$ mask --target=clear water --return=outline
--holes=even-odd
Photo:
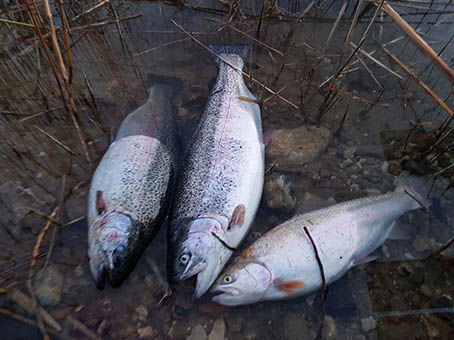
[[[403,166],[429,174],[437,173],[452,164],[452,152],[448,150],[431,166],[417,158],[431,147],[427,137],[434,133],[447,114],[398,67],[390,63],[380,44],[390,44],[386,47],[415,72],[449,107],[453,107],[450,82],[401,32],[392,21],[379,15],[362,47],[379,61],[400,74],[402,81],[362,54],[361,60],[352,59],[357,70],[345,75],[342,82],[335,84],[349,94],[338,93],[336,104],[320,111],[328,92],[318,86],[329,78],[352,51],[349,47],[341,58],[342,46],[351,24],[354,9],[351,3],[327,45],[328,37],[343,1],[318,2],[301,23],[294,20],[311,1],[279,2],[282,11],[262,20],[258,43],[238,30],[256,38],[261,7],[248,0],[233,9],[236,15],[228,22],[229,7],[196,0],[177,7],[161,2],[122,2],[104,6],[70,26],[84,28],[71,32],[74,77],[72,88],[92,162],[87,162],[71,119],[62,106],[53,76],[42,51],[18,56],[31,42],[25,39],[34,33],[28,28],[0,23],[0,29],[5,37],[2,47],[0,70],[1,137],[0,204],[2,228],[0,255],[1,287],[6,289],[0,299],[2,308],[34,318],[12,302],[8,292],[15,288],[24,291],[31,255],[36,239],[46,220],[33,213],[25,214],[30,206],[47,214],[63,201],[64,209],[58,217],[66,225],[57,228],[56,240],[49,263],[63,275],[61,302],[49,309],[65,328],[65,334],[81,340],[87,336],[65,319],[69,314],[104,339],[138,339],[149,326],[154,334],[143,339],[186,339],[200,324],[208,335],[216,318],[226,324],[225,337],[229,339],[315,339],[320,325],[322,302],[318,294],[285,301],[260,303],[246,307],[226,308],[212,304],[207,297],[191,302],[191,284],[186,285],[160,304],[165,288],[165,230],[161,231],[142,258],[137,268],[121,288],[97,290],[90,278],[87,255],[86,197],[91,175],[124,116],[143,102],[146,95],[144,80],[149,72],[183,78],[185,87],[179,106],[181,134],[186,142],[208,95],[208,84],[217,72],[208,52],[175,25],[172,20],[205,45],[212,43],[247,43],[252,47],[245,71],[295,105],[290,105],[253,82],[250,87],[264,102],[262,112],[264,130],[287,129],[305,125],[321,124],[334,133],[330,143],[317,158],[295,173],[273,168],[267,177],[284,172],[294,183],[297,206],[292,212],[281,212],[268,208],[263,199],[252,230],[255,235],[262,233],[298,213],[326,205],[393,189],[393,180]],[[444,256],[426,259],[428,255],[453,237],[453,209],[452,190],[441,195],[453,173],[448,169],[442,173],[435,189],[436,205],[431,214],[417,211],[406,214],[399,222],[409,227],[411,238],[405,241],[388,241],[377,251],[378,261],[354,268],[329,288],[325,324],[335,325],[336,332],[325,332],[326,339],[401,339],[408,335],[418,339],[448,339],[453,337],[453,294],[452,247],[444,252]],[[451,67],[453,62],[451,13],[439,14],[437,10],[451,11],[454,6],[420,4],[425,10],[402,6],[395,7],[423,36]],[[41,338],[40,332],[0,315],[0,336],[4,339]],[[354,28],[351,41],[358,44],[375,11],[372,7]],[[41,248],[37,269],[42,268],[51,243],[50,231]],[[69,18],[93,6],[86,1],[67,9]],[[28,22],[28,17],[17,12],[0,17]],[[414,122],[420,122],[420,132],[410,134],[407,150],[402,151]],[[112,23],[96,27],[86,25],[136,16],[118,24]],[[37,128],[47,132],[72,150],[71,154]],[[384,107],[366,104],[353,96],[388,106]],[[381,88],[364,67],[362,61],[370,69]],[[421,14],[431,7],[435,14]],[[1,6],[12,8],[5,0]],[[443,145],[451,143],[448,136]]]

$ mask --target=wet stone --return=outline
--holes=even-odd
[[[221,318],[218,319],[217,318],[213,324],[212,330],[210,332],[208,336],[208,340],[224,340],[225,336],[225,324],[223,319]]]
[[[323,325],[323,334],[326,340],[333,340],[336,338],[337,334],[336,325],[334,320],[331,316],[327,315],[324,320]]]
[[[236,313],[226,318],[226,321],[229,331],[235,333],[240,332],[242,328],[242,319],[240,315]]]
[[[278,161],[276,165],[276,169],[291,172],[299,172],[304,170],[304,164],[315,160],[321,152],[325,151],[331,139],[332,134],[330,130],[324,127],[308,127],[305,126],[293,129],[280,129],[273,131],[271,144],[266,151],[267,158],[271,163]]]
[[[419,252],[423,252],[432,248],[432,245],[429,239],[421,236],[422,235],[417,235],[414,240],[412,244],[413,248],[417,251]]]
[[[264,189],[264,194],[265,200],[269,208],[287,212],[291,212],[294,208],[296,204],[296,198],[294,192],[294,184],[288,176],[282,174],[274,176],[265,182]]]
[[[309,323],[303,316],[292,313],[285,315],[283,325],[284,329],[284,333],[285,339],[290,340],[309,340],[315,337],[315,333],[311,328]]]
[[[185,339],[190,340],[203,340],[207,339],[207,335],[205,330],[203,326],[200,324],[198,324],[192,329],[191,334]]]
[[[137,331],[137,333],[140,339],[148,337],[152,337],[154,333],[154,331],[152,327],[150,326],[145,326],[147,327],[139,328]]]
[[[145,321],[146,320],[148,316],[148,312],[147,308],[143,305],[140,305],[135,309],[136,315],[137,320],[141,321]]]
[[[429,303],[432,308],[448,308],[453,307],[453,303],[449,298],[445,296],[441,296],[441,297],[433,299]]]
[[[376,328],[376,320],[372,317],[368,317],[366,318],[362,318],[361,321],[361,326],[363,331],[365,332],[369,332]]]
[[[426,284],[422,284],[420,288],[420,292],[425,296],[428,297],[432,297],[433,295],[433,293],[430,287]]]
[[[49,307],[58,305],[60,303],[63,285],[63,275],[59,271],[56,266],[51,265],[44,269],[39,272],[36,276],[35,281],[36,293],[40,303],[44,306],[49,306]]]

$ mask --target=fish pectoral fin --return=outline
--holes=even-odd
[[[289,295],[297,291],[305,285],[304,281],[300,280],[289,281],[285,281],[275,280],[274,283],[277,289],[283,293],[287,295]]]
[[[237,205],[233,212],[231,220],[228,228],[230,229],[234,227],[240,227],[244,224],[244,220],[245,216],[246,208],[243,204]]]
[[[103,192],[99,190],[97,190],[96,193],[96,213],[97,211],[98,215],[102,215],[105,212],[106,208],[105,203],[102,197],[102,194]]]
[[[374,261],[379,257],[375,256],[366,256],[366,257],[358,259],[353,262],[353,266],[355,266],[368,263]]]

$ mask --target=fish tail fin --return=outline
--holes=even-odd
[[[415,209],[420,207],[426,209],[431,205],[430,191],[432,186],[430,181],[426,180],[426,179],[409,174],[407,171],[403,171],[395,180],[394,183],[396,187],[395,192],[405,192],[414,199],[418,203],[415,205]]]
[[[149,88],[151,94],[151,90],[156,87],[161,87],[165,88],[172,97],[176,97],[183,91],[184,87],[184,81],[180,78],[170,76],[160,75],[149,73],[145,82],[146,87]]]
[[[214,61],[219,68],[225,60],[226,61],[237,68],[241,70],[243,68],[244,62],[249,50],[249,45],[210,45],[209,47],[214,53]]]

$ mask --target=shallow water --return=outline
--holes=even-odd
[[[327,40],[342,2],[314,7],[304,21],[297,24],[292,19],[304,10],[310,1],[280,3],[281,11],[261,21],[260,44],[238,30],[256,38],[261,9],[249,0],[231,10],[235,15],[227,26],[229,7],[195,0],[179,7],[159,2],[114,2],[71,24],[75,29],[71,34],[74,79],[72,87],[84,136],[92,161],[87,161],[73,125],[59,98],[56,84],[43,52],[18,56],[32,42],[26,41],[5,44],[34,34],[29,28],[4,24],[0,27],[6,38],[0,58],[2,124],[0,210],[4,238],[0,239],[1,307],[27,317],[35,318],[13,302],[11,291],[18,289],[28,294],[25,283],[36,238],[47,221],[34,213],[27,213],[30,206],[49,215],[57,205],[65,207],[55,216],[66,225],[56,228],[55,243],[49,261],[44,260],[50,248],[52,228],[41,247],[36,271],[45,266],[58,269],[57,302],[47,308],[64,328],[63,333],[81,340],[88,336],[67,317],[78,320],[103,339],[186,339],[201,339],[212,331],[214,321],[221,318],[227,339],[314,339],[319,328],[322,302],[317,294],[286,301],[260,303],[246,307],[225,308],[210,303],[208,296],[194,302],[190,299],[192,288],[189,282],[160,304],[165,291],[165,232],[164,227],[141,259],[136,269],[121,288],[97,290],[90,277],[87,254],[86,198],[91,175],[124,116],[143,102],[146,95],[145,79],[148,73],[171,75],[184,79],[185,87],[179,103],[180,134],[186,143],[207,98],[209,82],[217,71],[208,52],[180,29],[176,22],[204,45],[212,43],[244,43],[252,45],[245,71],[286,99],[279,99],[256,83],[249,84],[262,101],[262,115],[264,131],[318,125],[328,129],[332,135],[327,146],[310,162],[289,167],[267,160],[267,180],[284,173],[293,184],[297,205],[289,212],[270,208],[263,199],[251,232],[255,237],[294,215],[337,202],[393,190],[393,178],[403,169],[418,170],[424,174],[435,174],[453,163],[449,135],[443,142],[443,155],[430,165],[422,155],[428,151],[431,137],[447,114],[398,67],[390,63],[380,44],[389,44],[387,48],[415,72],[449,107],[453,107],[450,82],[401,32],[390,19],[378,17],[362,47],[379,61],[400,74],[403,81],[364,56],[352,66],[359,69],[342,77],[342,82],[334,84],[348,93],[337,93],[335,105],[326,107],[327,87],[318,88],[352,52],[350,48],[341,56],[343,42],[350,27],[354,8],[349,7],[327,46]],[[439,178],[435,187],[436,205],[430,212],[413,211],[399,219],[410,232],[410,240],[388,241],[376,253],[378,261],[354,268],[330,287],[326,304],[325,339],[401,339],[405,336],[421,339],[450,339],[453,335],[453,294],[452,247],[443,252],[444,256],[427,259],[428,255],[453,237],[453,191],[448,191],[441,196],[453,173],[448,168]],[[413,8],[395,7],[413,26],[419,29],[437,52],[444,48],[442,58],[452,67],[452,44],[445,45],[454,33],[450,25],[451,14],[418,15]],[[25,338],[12,325],[11,319],[0,315],[0,333],[4,340]],[[358,44],[374,13],[373,7],[353,30],[352,41]],[[69,18],[93,6],[88,1],[66,10]],[[28,338],[42,338],[36,330],[23,328]],[[8,15],[18,21],[28,20],[19,12]],[[451,10],[452,6],[436,5],[433,10]],[[388,106],[384,107],[365,103],[357,97]],[[106,21],[111,23],[98,27],[88,25]],[[112,20],[137,16],[116,24]],[[361,62],[373,73],[377,84]],[[415,122],[421,123],[415,131]]]

